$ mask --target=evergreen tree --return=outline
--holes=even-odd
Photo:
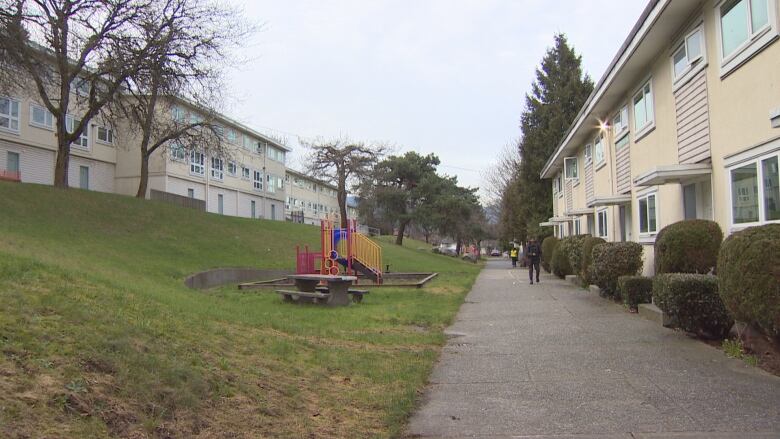
[[[526,107],[521,117],[522,140],[518,146],[521,158],[518,179],[513,188],[517,202],[510,203],[517,212],[512,213],[519,218],[518,238],[524,242],[528,235],[539,235],[543,233],[538,226],[552,216],[552,186],[550,180],[541,180],[540,174],[545,164],[561,141],[593,89],[593,83],[588,75],[583,74],[580,56],[576,54],[563,34],[557,34],[554,46],[548,50],[540,66],[536,71],[536,79],[532,85],[532,92],[526,96]]]

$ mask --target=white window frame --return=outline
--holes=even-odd
[[[219,157],[211,157],[211,178],[218,181],[224,181],[224,159]]]
[[[593,156],[592,160],[598,170],[599,169],[606,164],[606,153],[604,145],[604,137],[602,133],[599,133],[596,137],[593,142]],[[598,154],[599,150],[601,152],[601,156],[599,161]],[[600,149],[596,147],[600,145]]]
[[[181,107],[177,105],[173,105],[171,108],[171,117],[174,122],[180,123],[184,123],[186,120],[186,111]]]
[[[252,181],[253,185],[253,190],[258,192],[263,191],[264,183],[264,176],[262,171],[258,170],[253,170],[253,177]]]
[[[238,139],[238,135],[237,131],[231,128],[228,128],[226,137],[228,142],[233,143],[231,144],[236,144]]]
[[[170,143],[169,152],[169,156],[172,161],[182,162],[186,161],[187,154],[185,148],[181,143],[177,142]]]
[[[271,193],[275,193],[276,189],[276,185],[275,181],[277,177],[271,174],[266,174],[266,192]]]
[[[227,174],[232,177],[236,177],[238,173],[238,166],[236,162],[232,160],[229,160],[227,164]]]
[[[697,73],[707,66],[706,36],[703,22],[699,20],[699,24],[678,41],[671,53],[670,60],[673,83],[673,90],[675,90],[690,80]],[[700,34],[699,44],[701,53],[692,59],[689,56],[689,42],[693,36],[698,33]],[[675,69],[675,57],[681,50],[685,50],[685,56],[687,63],[686,68],[678,75]]]
[[[742,0],[748,2],[748,21],[749,35],[748,40],[736,49],[730,54],[724,54],[723,49],[723,33],[721,19],[721,13],[722,7],[730,0],[722,0],[715,5],[715,9],[717,36],[717,43],[720,62],[720,74],[722,78],[728,75],[765,48],[779,35],[777,24],[778,18],[778,14],[775,0],[767,0],[768,10],[768,24],[762,28],[755,31],[752,28],[752,24],[751,20],[752,16],[750,0]]]
[[[54,127],[54,118],[52,113],[46,108],[44,106],[32,103],[30,105],[30,114],[29,125],[34,127],[43,129],[53,131]],[[44,117],[44,123],[40,123],[35,121],[33,115],[35,110],[43,111]]]
[[[609,214],[608,208],[604,208],[596,211],[596,236],[605,239],[607,239],[609,235],[609,217],[608,212]],[[600,217],[603,215],[604,221],[604,234],[601,234],[601,230]]]
[[[639,232],[639,237],[646,237],[656,235],[659,228],[659,205],[657,191],[652,191],[637,197],[637,216]],[[651,230],[650,227],[650,219],[649,198],[653,198],[655,214],[655,229]],[[640,204],[643,200],[647,203],[647,208],[645,220],[645,224],[647,225],[647,230],[642,231],[642,213]]]
[[[7,132],[18,134],[20,130],[21,103],[19,100],[6,96],[0,96],[0,99],[8,100],[8,104],[9,112],[0,114],[0,119],[7,119],[9,127],[0,126],[0,130]],[[13,115],[15,106],[16,116]],[[13,127],[15,121],[16,128]]]
[[[108,127],[98,125],[96,128],[96,134],[95,138],[97,143],[106,145],[113,146],[115,139],[114,130]],[[108,138],[108,139],[104,140],[100,138],[101,130],[105,132]]]
[[[623,136],[629,133],[629,115],[628,104],[626,104],[612,117],[612,123],[613,137],[615,141],[622,139]]]
[[[205,153],[198,151],[190,151],[190,174],[193,175],[202,177],[205,176]]]
[[[79,149],[90,150],[89,133],[91,125],[88,122],[80,136],[75,142],[71,143],[71,146]],[[75,129],[75,127],[77,120],[80,124],[80,120],[74,119],[76,118],[70,115],[66,115],[66,130],[71,134]]]
[[[585,147],[584,155],[585,159],[585,166],[591,165],[593,162],[592,149],[592,145],[588,143]]]
[[[573,220],[574,237],[580,235],[582,231],[581,228],[581,218],[577,218]]]
[[[655,128],[655,101],[653,84],[652,78],[650,78],[642,82],[642,86],[638,88],[632,96],[630,103],[631,109],[633,116],[635,136],[634,142],[637,142]],[[636,125],[638,121],[635,112],[636,105],[635,100],[641,94],[643,102],[648,119],[644,125],[640,127]],[[647,100],[648,94],[652,100],[651,104],[648,109]]]
[[[741,161],[726,168],[726,182],[728,186],[728,203],[730,224],[732,230],[738,230],[754,226],[758,226],[768,224],[780,223],[780,220],[766,220],[766,212],[764,204],[765,178],[764,180],[762,161],[776,157],[780,166],[780,151],[776,150],[775,151],[758,156],[746,161]],[[734,170],[755,164],[757,172],[756,176],[758,185],[758,221],[746,223],[735,223],[734,219],[733,192],[733,187],[731,177]]]
[[[252,176],[252,172],[250,168],[242,165],[241,170],[241,178],[244,180],[251,180]]]
[[[571,157],[564,157],[564,174],[566,181],[579,181],[579,176],[578,157],[573,156]],[[573,175],[569,175],[571,170]]]
[[[563,197],[563,193],[562,174],[557,174],[554,180],[554,193],[556,193],[558,197],[559,198]]]

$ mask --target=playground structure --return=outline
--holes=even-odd
[[[361,275],[377,284],[381,284],[383,276],[382,267],[382,248],[366,236],[357,231],[357,220],[347,220],[347,228],[341,228],[335,219],[327,217],[321,221],[321,248],[319,252],[309,250],[307,245],[302,252],[300,247],[296,247],[296,274],[351,275],[357,276]]]

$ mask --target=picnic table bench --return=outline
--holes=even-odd
[[[352,283],[358,279],[354,276],[342,276],[311,274],[303,274],[301,275],[291,275],[287,277],[294,281],[297,291],[287,290],[277,290],[277,293],[281,294],[285,301],[291,301],[317,303],[326,304],[330,306],[345,306],[350,304],[350,293],[353,301],[359,302],[367,291],[359,290],[349,290]],[[326,285],[319,285],[324,282]]]

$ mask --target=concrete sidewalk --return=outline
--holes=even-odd
[[[409,422],[409,437],[456,437],[611,438],[780,438],[780,378],[726,357],[723,352],[679,333],[645,320],[602,298],[544,274],[541,284],[530,286],[525,269],[512,270],[508,261],[490,261],[478,280],[448,332],[451,337],[432,375],[421,407]]]

